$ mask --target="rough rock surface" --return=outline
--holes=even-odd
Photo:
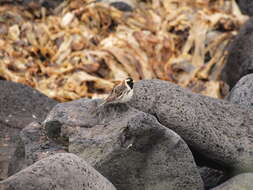
[[[215,187],[219,185],[228,179],[228,178],[227,174],[223,171],[211,168],[209,168],[205,166],[201,167],[198,167],[199,171],[200,174],[203,180],[205,187],[205,189],[209,189]]]
[[[0,5],[6,3],[20,4],[28,8],[34,9],[42,7],[42,6],[48,9],[52,9],[56,8],[59,4],[63,2],[63,0],[0,0]]]
[[[240,79],[233,88],[226,98],[229,101],[236,104],[243,105],[249,107],[253,106],[253,74],[248,74]]]
[[[36,9],[42,7],[44,7],[48,9],[53,9],[55,8],[63,2],[63,0],[0,0],[0,5],[6,3],[20,4],[27,8],[32,9]],[[122,11],[133,11],[134,7],[135,8],[137,1],[135,0],[96,0],[96,2],[103,2],[108,4]]]
[[[83,160],[77,156],[73,154],[65,153],[60,153],[53,156],[43,159],[39,161],[27,168],[19,172],[3,181],[0,182],[0,189],[11,190],[74,190],[79,190],[83,189],[88,190],[116,190],[114,186],[105,178]]]
[[[96,109],[99,100],[82,100],[59,104],[51,111],[44,123],[46,130],[51,138],[57,138],[57,136],[66,136],[69,140],[69,151],[78,155],[93,166],[115,185],[117,189],[124,190],[160,190],[203,189],[203,184],[190,151],[185,143],[177,134],[158,123],[155,117],[132,108],[124,104],[107,105]]]
[[[118,9],[119,10],[126,12],[133,11],[133,10],[136,6],[137,5],[137,1],[135,0],[97,0],[97,2],[103,2],[108,4]]]
[[[49,111],[57,102],[51,99],[37,91],[27,86],[20,84],[2,80],[0,80],[0,106],[1,104],[0,113],[0,179],[3,179],[7,177],[9,162],[18,142],[20,142],[19,134],[20,130],[26,126],[31,122],[36,120],[43,121]]]
[[[54,154],[62,152],[66,152],[64,148],[64,147],[59,144],[57,144],[53,141],[46,137],[45,132],[44,132],[42,127],[39,123],[35,122],[33,122],[23,129],[20,133],[21,140],[16,149],[13,156],[12,156],[8,172],[9,177],[10,176],[32,164],[39,160],[50,156]]]
[[[253,16],[253,1],[251,0],[236,0],[238,5],[239,5],[240,8],[243,14],[246,14],[250,16]]]
[[[222,184],[217,187],[213,188],[212,190],[252,190],[253,188],[253,173],[245,173],[234,177]]]
[[[221,77],[230,87],[231,88],[235,85],[237,81],[239,81],[241,77],[250,73],[253,73],[253,47],[253,18],[250,18],[245,24],[242,28],[241,28],[239,33],[231,43],[228,49],[228,55],[227,62],[225,66],[222,71]]]
[[[229,103],[229,102],[193,93],[174,84],[165,81],[155,80],[143,80],[134,84],[134,97],[130,104],[135,108],[155,116],[161,124],[173,130],[181,136],[186,142],[186,143],[200,154],[212,160],[227,169],[234,170],[234,172],[253,171],[253,111],[249,109],[245,109],[237,105]]]

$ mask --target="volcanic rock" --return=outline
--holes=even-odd
[[[212,190],[252,190],[253,188],[253,173],[245,173],[234,177],[222,184],[217,187],[213,188]]]
[[[68,144],[69,152],[77,154],[93,166],[119,189],[124,190],[164,190],[171,189],[175,190],[188,189],[203,189],[203,184],[190,151],[185,143],[177,134],[161,125],[153,116],[130,107],[125,104],[109,104],[98,108],[99,100],[82,100],[58,104],[50,113],[44,123],[46,131],[53,140],[63,136],[68,138]]]
[[[245,14],[246,14],[250,16],[253,16],[253,1],[249,0],[236,0],[238,5],[239,5],[239,7],[244,15]]]
[[[244,106],[249,107],[253,106],[253,74],[248,74],[240,79],[233,88],[226,98],[229,101],[235,104],[243,105]]]
[[[230,86],[230,90],[235,85],[237,81],[238,81],[244,76],[248,74],[253,73],[253,22],[253,18],[251,18],[241,28],[239,33],[231,43],[228,49],[228,53],[227,62],[222,71],[221,76],[222,80],[223,80]]]
[[[66,151],[63,146],[60,145],[51,140],[46,136],[44,131],[42,127],[39,123],[35,122],[33,122],[23,129],[20,133],[21,140],[18,144],[13,156],[12,156],[9,168],[8,175],[10,176],[32,164],[39,160],[61,152],[66,152]]]
[[[224,169],[236,172],[249,171],[253,171],[253,111],[226,101],[205,96],[193,93],[174,84],[169,82],[158,80],[143,80],[134,84],[134,97],[130,104],[133,107],[144,112],[154,115],[158,120],[164,126],[173,130],[183,138],[190,147],[201,155],[216,163]]]
[[[44,7],[48,9],[52,9],[56,8],[59,4],[63,2],[63,0],[0,0],[0,4],[11,3],[16,5],[17,4],[23,5],[24,7],[32,9],[37,9],[43,7]]]
[[[0,80],[0,103],[1,107],[0,112],[0,179],[5,179],[8,175],[8,171],[9,163],[17,145],[21,140],[19,137],[19,131],[33,121],[42,121],[46,116],[48,112],[57,102],[51,99],[37,91],[27,86],[20,84],[3,80]]]
[[[0,182],[0,189],[9,190],[51,190],[55,189],[60,190],[79,190],[83,189],[88,190],[116,190],[114,186],[105,178],[83,160],[77,156],[73,154],[65,153],[60,153],[46,158],[39,161],[27,168],[19,172],[3,181]]]
[[[101,2],[106,3],[115,8],[121,11],[128,12],[134,11],[132,10],[136,7],[137,3],[136,0],[97,0],[97,2]]]
[[[228,179],[228,175],[223,171],[211,168],[204,166],[202,167],[198,167],[199,171],[204,183],[205,187],[205,189],[209,189],[217,186],[224,182],[224,181]]]

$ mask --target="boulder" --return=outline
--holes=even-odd
[[[248,74],[253,73],[253,22],[253,18],[250,18],[242,27],[239,32],[239,33],[231,43],[229,44],[227,61],[222,71],[221,76],[222,80],[223,80],[230,86],[230,90],[236,83],[236,82],[240,80],[243,76]]]
[[[9,177],[10,176],[32,164],[39,160],[61,152],[66,152],[65,147],[55,143],[55,142],[51,140],[46,136],[44,131],[42,127],[39,123],[35,122],[33,122],[23,129],[20,133],[21,140],[18,144],[13,156],[12,156],[8,172]]]
[[[98,100],[88,100],[82,99],[74,101],[60,104],[54,107],[44,122],[45,128],[50,138],[58,140],[61,136],[67,138],[69,152],[74,153],[84,159],[114,184],[117,189],[124,190],[159,190],[204,189],[202,181],[189,148],[179,136],[171,130],[163,126],[157,121],[155,117],[130,107],[125,104],[109,104],[98,108],[98,104],[102,102]]]
[[[25,85],[4,80],[0,80],[0,106],[1,104],[0,113],[0,179],[5,179],[8,175],[8,169],[10,160],[16,148],[16,146],[20,141],[19,134],[20,130],[26,126],[33,121],[43,121],[49,111],[57,102],[51,99],[39,92]]]
[[[234,177],[222,184],[212,189],[213,190],[252,190],[253,188],[253,173],[245,173]]]
[[[249,0],[236,0],[238,5],[239,5],[239,7],[242,13],[245,14],[250,15],[248,16],[253,16],[253,1]]]
[[[198,167],[199,171],[200,174],[203,180],[205,187],[205,189],[209,189],[215,187],[219,185],[228,179],[228,174],[227,174],[223,171],[211,168],[204,166],[200,167]]]
[[[0,189],[3,190],[53,190],[55,189],[60,190],[79,190],[83,189],[88,190],[116,190],[114,186],[105,178],[93,168],[84,161],[77,156],[73,154],[65,153],[60,153],[53,156],[48,157],[37,162],[3,181],[0,182]]]
[[[130,104],[133,107],[144,112],[154,115],[158,120],[158,121],[166,127],[171,129],[181,136],[192,149],[196,151],[201,155],[216,163],[224,169],[237,172],[253,171],[253,111],[226,101],[205,96],[193,93],[174,84],[169,82],[158,80],[143,80],[134,84],[134,96]]]
[[[20,4],[27,8],[33,9],[37,9],[43,7],[47,8],[48,9],[52,9],[56,8],[59,4],[63,2],[63,0],[0,0],[0,4],[8,3],[19,4]]]
[[[108,4],[113,7],[121,11],[125,12],[129,12],[133,11],[133,10],[136,6],[137,5],[137,1],[135,0],[97,0],[97,2],[102,2]]]
[[[253,106],[253,74],[248,74],[240,79],[233,88],[230,92],[226,98],[229,101],[235,104],[243,105],[244,106],[249,107]]]

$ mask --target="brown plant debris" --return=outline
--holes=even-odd
[[[0,76],[6,79],[30,85],[48,96],[61,101],[67,101],[84,97],[100,97],[108,93],[114,85],[115,80],[121,80],[130,75],[134,80],[157,78],[174,82],[193,91],[214,97],[222,98],[225,85],[219,79],[221,70],[226,60],[226,47],[237,33],[240,26],[246,21],[247,17],[241,14],[234,0],[166,0],[138,1],[134,10],[130,12],[123,12],[103,2],[84,0],[73,0],[65,2],[55,9],[54,14],[48,14],[44,8],[33,10],[27,10],[20,6],[7,4],[0,7]]]

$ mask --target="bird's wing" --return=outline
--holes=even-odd
[[[113,88],[113,93],[120,95],[123,93],[126,87],[124,84],[120,84],[122,85],[115,86],[114,90]]]
[[[123,84],[115,86],[109,95],[105,100],[106,102],[110,102],[115,100],[122,95],[125,89],[125,86]]]

